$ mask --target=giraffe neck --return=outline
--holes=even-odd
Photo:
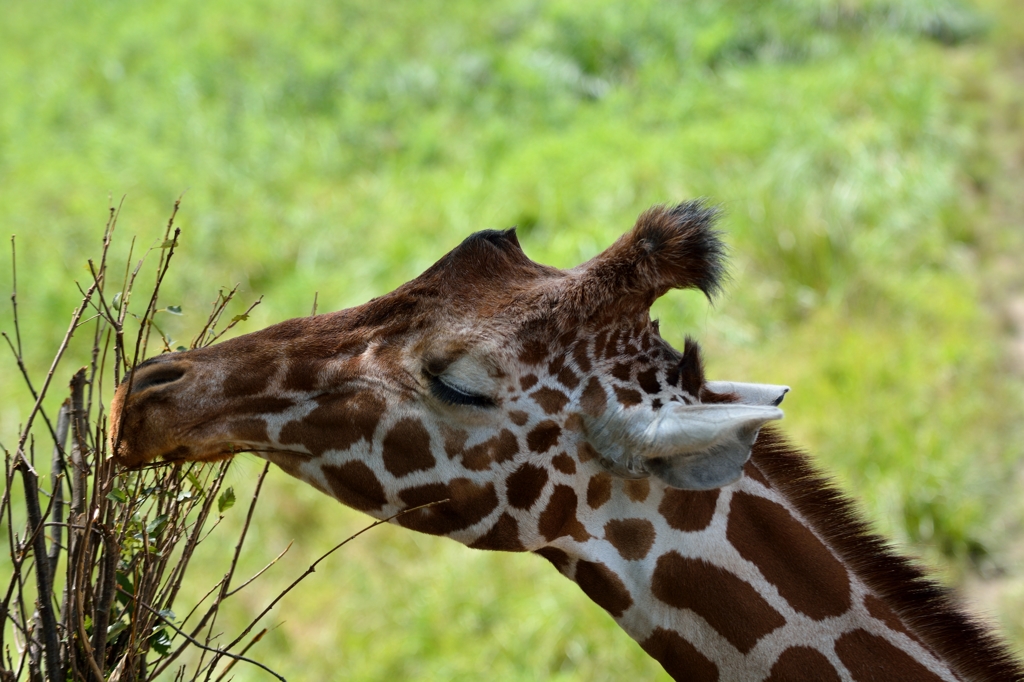
[[[907,680],[915,682],[1016,679],[1012,662],[1004,660],[983,630],[948,604],[943,592],[900,558],[890,555],[868,557],[884,564],[874,572],[848,560],[848,548],[835,546],[788,496],[784,486],[775,485],[751,462],[743,479],[722,489],[704,492],[679,491],[656,483],[592,479],[586,501],[579,501],[579,532],[572,529],[538,552],[574,581],[677,680]],[[901,586],[880,581],[878,573],[908,573]],[[979,666],[978,648],[992,652],[991,659]],[[843,518],[850,513],[839,498],[834,512]],[[913,603],[923,590],[933,593],[927,603]],[[875,542],[858,528],[863,543]],[[887,551],[877,546],[869,549],[877,555]]]

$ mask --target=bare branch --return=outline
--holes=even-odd
[[[297,578],[276,597],[251,622],[225,649],[231,649],[248,634],[259,620],[264,616],[287,594],[303,580],[315,571],[317,565],[339,549],[368,531],[378,526],[391,521],[413,511],[428,508],[449,502],[448,498],[418,506],[405,509],[389,517],[375,522],[355,533],[344,540],[322,555],[308,567],[306,571]]]
[[[11,239],[12,280],[12,291],[11,296],[15,334],[17,342],[17,352],[16,354],[19,359],[22,357],[22,348],[17,303],[17,278],[16,255],[16,238],[12,234]]]
[[[28,389],[34,399],[38,399],[38,395],[33,385],[27,368],[22,357],[9,337],[6,332],[0,332],[0,334],[7,342],[15,358],[16,363],[20,371]],[[56,435],[52,425],[44,410],[40,409],[40,413],[43,417],[54,439],[56,440]]]
[[[50,567],[51,575],[55,574],[61,547],[61,542],[63,526],[63,503],[64,453],[70,420],[71,400],[66,398],[58,414],[56,440],[54,446],[51,467],[51,494],[53,502],[51,520],[55,529],[48,556]]]
[[[250,584],[273,566],[291,549],[293,542],[289,542],[285,549],[278,555],[261,569],[251,577],[238,587],[232,590],[225,595],[225,598],[230,597],[242,590],[245,587]]]
[[[203,650],[213,653],[218,657],[222,656],[252,664],[264,670],[283,682],[287,682],[285,678],[263,664],[259,662],[239,654],[234,654],[224,649],[219,649],[207,646],[192,637],[177,627],[174,623],[147,604],[137,600],[134,596],[119,590],[138,604],[150,612],[157,618],[194,646]]]
[[[237,323],[245,320],[255,307],[259,305],[262,301],[264,297],[260,296],[260,298],[250,305],[243,314],[234,317],[224,329],[211,338],[206,345],[212,344],[222,337],[225,333],[237,325]]]
[[[21,453],[28,438],[33,420],[41,408],[42,403],[59,362],[67,348],[78,322],[85,310],[92,295],[96,289],[98,283],[94,282],[86,293],[86,297],[73,314],[71,323],[60,345],[40,390],[35,404],[28,415],[15,453]]]
[[[244,655],[252,646],[259,642],[268,631],[268,629],[264,628],[252,638],[248,644],[241,650],[240,654]],[[237,659],[230,661],[228,664],[216,679],[215,682],[220,682],[230,671],[236,663]]]
[[[29,527],[37,531],[33,533],[32,544],[36,559],[35,564],[38,588],[38,596],[37,603],[45,640],[43,647],[48,679],[60,680],[58,652],[56,619],[54,615],[51,598],[52,590],[52,576],[45,546],[45,537],[41,531],[43,519],[39,506],[37,477],[28,467],[25,458],[21,457],[20,462],[15,466],[21,471],[25,492],[25,500]]]

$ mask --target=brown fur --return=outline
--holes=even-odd
[[[807,647],[792,647],[787,649],[781,654],[772,668],[770,676],[764,682],[840,682],[840,678],[831,662],[821,653],[815,649]]]
[[[676,632],[657,627],[648,638],[641,643],[643,650],[661,663],[666,671],[676,680],[686,680],[690,682],[718,682],[720,678],[717,666],[698,651],[695,647]]]
[[[673,549],[658,557],[651,584],[651,591],[656,598],[664,603],[679,609],[688,609],[696,613],[743,654],[748,653],[762,637],[785,624],[785,619],[749,584],[727,570],[698,558],[684,557]],[[723,604],[729,604],[730,608],[723,608]]]
[[[577,560],[575,580],[580,587],[588,597],[615,617],[621,617],[626,610],[633,604],[633,600],[626,586],[618,575],[602,563]]]
[[[839,616],[846,612],[851,606],[850,580],[846,569],[820,542],[811,532],[778,503],[738,490],[732,497],[726,538],[745,559],[756,565],[767,580],[775,585],[782,597],[796,610],[816,620]],[[793,561],[793,556],[799,556],[801,561]]]

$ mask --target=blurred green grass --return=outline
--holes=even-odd
[[[1006,544],[1020,541],[1021,380],[1006,373],[997,303],[987,269],[995,250],[1019,243],[999,206],[1000,191],[1021,181],[1003,176],[996,144],[1020,144],[1020,138],[993,138],[998,107],[1012,98],[999,60],[1017,45],[1009,0],[791,0],[775,2],[501,2],[332,3],[218,0],[157,4],[44,1],[5,6],[0,40],[0,225],[19,239],[19,297],[30,364],[39,377],[58,342],[98,240],[109,195],[127,195],[117,253],[126,256],[130,234],[140,234],[136,252],[156,242],[172,200],[184,191],[182,250],[165,285],[165,303],[181,304],[185,315],[163,319],[165,332],[186,339],[220,288],[240,282],[246,298],[266,297],[241,332],[309,311],[316,291],[321,311],[357,304],[418,274],[472,230],[518,225],[524,248],[535,260],[568,268],[602,250],[649,205],[705,195],[723,204],[734,269],[727,296],[710,309],[695,294],[673,293],[655,307],[667,337],[679,344],[687,332],[703,340],[714,377],[791,384],[785,428],[835,474],[884,532],[926,557],[955,583],[971,573],[1007,571]],[[659,674],[657,667],[572,585],[534,558],[484,553],[389,528],[376,530],[334,557],[274,612],[278,627],[252,651],[273,668],[301,679],[476,679],[484,669],[496,679],[618,679]],[[246,606],[222,621],[228,634],[317,556],[362,524],[365,519],[277,474],[261,510],[246,566],[254,571],[295,537],[297,545],[267,579],[251,586]],[[0,441],[11,441],[28,407],[12,361],[0,364]],[[1019,648],[1024,642],[1020,594],[1000,615]],[[256,464],[239,462],[236,487],[253,482]],[[208,556],[210,584],[220,576],[216,556]],[[9,261],[3,258],[0,281],[10,282]],[[258,679],[257,671],[237,668],[240,679]],[[10,308],[3,309],[0,328],[10,330]]]

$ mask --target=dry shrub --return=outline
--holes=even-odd
[[[197,604],[183,607],[176,601],[197,547],[217,534],[222,514],[235,503],[233,489],[223,486],[228,464],[174,464],[124,471],[111,460],[107,440],[108,422],[103,396],[146,356],[151,337],[161,339],[161,352],[172,352],[169,340],[153,322],[158,311],[181,312],[158,307],[160,289],[178,245],[179,231],[174,224],[177,201],[162,239],[134,264],[130,253],[121,286],[115,289],[107,262],[120,208],[111,208],[98,260],[89,260],[90,282],[78,288],[83,296],[45,378],[37,385],[24,363],[18,317],[16,258],[14,271],[14,332],[4,335],[34,402],[13,448],[5,448],[5,476],[0,508],[0,524],[6,527],[12,574],[0,587],[0,680],[145,681],[166,673],[176,680],[221,680],[239,661],[258,666],[280,679],[284,679],[245,654],[267,630],[253,631],[262,617],[324,558],[353,538],[345,540],[314,563],[227,644],[215,628],[219,607],[267,570],[238,583],[234,575],[267,468],[261,472],[240,533],[236,538],[214,537],[213,542],[234,547],[223,576]],[[60,364],[73,338],[92,333],[91,363],[72,374],[70,393],[54,416],[44,408],[44,399],[66,373]],[[222,324],[222,318],[236,291],[219,293],[207,320],[191,344],[193,348],[213,343],[256,306]],[[139,275],[146,260],[156,260],[156,276],[151,286],[142,285]],[[145,304],[141,312],[131,312],[133,300]],[[48,457],[49,474],[41,473],[42,457]]]

